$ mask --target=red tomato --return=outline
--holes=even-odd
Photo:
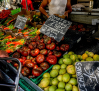
[[[27,67],[23,67],[21,71],[22,75],[25,76],[26,76],[30,74],[30,69]]]
[[[28,59],[27,61],[26,59],[23,63],[23,66],[27,63],[32,61]]]
[[[20,53],[16,52],[13,54],[14,59],[15,58],[20,58]]]
[[[37,58],[33,58],[31,61],[35,64],[37,64],[36,59]]]
[[[51,42],[51,38],[49,37],[45,38],[44,39],[44,43],[46,44],[50,44]]]
[[[43,43],[39,43],[41,44],[38,44],[37,48],[41,49],[40,50],[45,48],[45,44]]]
[[[52,55],[54,53],[50,50],[48,50],[48,55]]]
[[[26,58],[25,56],[24,56],[21,57],[25,62]]]
[[[43,35],[43,37],[44,39],[48,37],[47,35]]]
[[[33,38],[31,38],[31,41],[35,42],[36,41],[40,40],[40,36],[38,35]]]
[[[22,53],[24,51],[22,49],[18,49],[17,51],[18,53]]]
[[[19,65],[16,63],[14,63],[13,66],[16,67]]]
[[[28,78],[30,79],[31,78],[35,78],[35,76],[33,75],[29,75]]]
[[[44,39],[41,39],[36,42],[38,42],[43,43],[44,41]]]
[[[37,56],[39,53],[40,52],[39,49],[36,49],[32,50],[30,54],[33,56]]]
[[[26,40],[25,45],[28,46],[26,45],[30,44],[31,40]]]
[[[33,68],[34,66],[35,65],[31,62],[27,62],[26,65],[28,68]]]
[[[67,44],[62,44],[60,47],[61,52],[62,51],[66,51],[69,50],[69,45]]]
[[[57,63],[57,57],[54,55],[48,55],[48,58],[47,56],[46,61],[50,63],[50,64],[54,64],[53,65]]]
[[[34,68],[32,69],[37,69],[38,67],[38,65],[34,65]]]
[[[55,50],[59,51],[60,50],[59,46],[56,46]]]
[[[40,66],[44,71],[48,69],[49,68],[49,64],[46,62],[44,62],[40,64]]]
[[[31,49],[35,49],[37,45],[36,42],[32,42],[27,46]]]
[[[32,73],[34,76],[38,76],[42,74],[43,70],[41,67],[36,68],[38,69],[34,69],[33,68]]]
[[[23,52],[21,54],[24,56],[28,56],[28,52],[23,50]]]
[[[53,51],[53,54],[57,57],[61,57],[62,53],[57,51]]]
[[[51,41],[53,42],[57,41],[55,39],[51,37]]]
[[[55,43],[52,42],[51,44],[47,44],[46,47],[47,49],[51,50],[55,49]]]
[[[42,49],[40,52],[40,54],[47,55],[47,49]]]
[[[25,46],[23,46],[22,49],[25,50],[28,48]]]
[[[35,35],[36,41],[40,40],[40,36],[38,34],[36,37]]]
[[[21,63],[23,63],[25,61],[21,58],[18,58]]]
[[[38,64],[39,62],[39,64],[43,62],[44,62],[45,58],[46,57],[42,54],[38,54],[40,55],[37,55],[36,60]]]

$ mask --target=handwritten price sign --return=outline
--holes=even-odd
[[[66,20],[58,17],[54,15],[50,16],[46,21],[45,24],[41,27],[40,32],[50,37],[53,37],[56,41],[60,42],[63,37],[72,23],[72,22]]]
[[[99,62],[97,61],[93,61],[95,62],[77,62],[75,66],[76,70],[77,78],[80,91],[99,91]]]

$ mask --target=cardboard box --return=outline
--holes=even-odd
[[[22,9],[21,12],[18,13],[14,15],[9,15],[13,17],[13,18],[17,18],[18,15],[22,16],[23,15],[27,18],[29,18],[31,13],[31,11],[27,11],[26,9]]]

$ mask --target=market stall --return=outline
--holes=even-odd
[[[92,35],[98,32],[98,17],[99,12],[94,10],[90,12],[88,11],[83,10],[79,11],[72,11],[70,15],[68,20],[62,19],[63,18],[58,15],[53,15],[49,17],[46,21],[42,21],[41,17],[41,13],[37,10],[33,11],[26,11],[28,10],[17,8],[19,9],[7,10],[3,10],[0,14],[1,14],[0,19],[0,50],[4,50],[8,53],[10,57],[16,58],[21,62],[22,68],[20,75],[19,84],[20,87],[19,91],[77,91],[81,90],[85,91],[98,91],[97,89],[99,88],[97,78],[98,80],[98,76],[99,68],[98,70],[99,52],[99,40],[95,39],[96,38]],[[11,62],[9,66],[14,72],[16,72],[19,66],[16,62]],[[91,21],[95,19],[97,19],[93,24]],[[8,73],[6,74],[10,77]],[[93,80],[94,82],[96,84],[93,84]],[[11,79],[13,80],[13,76]],[[91,61],[92,63],[89,62]],[[88,63],[88,68],[87,66]]]

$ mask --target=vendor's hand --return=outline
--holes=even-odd
[[[68,11],[65,11],[64,15],[66,15],[64,16],[68,18]]]
[[[0,50],[0,55],[1,59],[3,57],[9,57],[8,53],[6,51]],[[8,60],[6,61],[9,63],[12,61]]]

